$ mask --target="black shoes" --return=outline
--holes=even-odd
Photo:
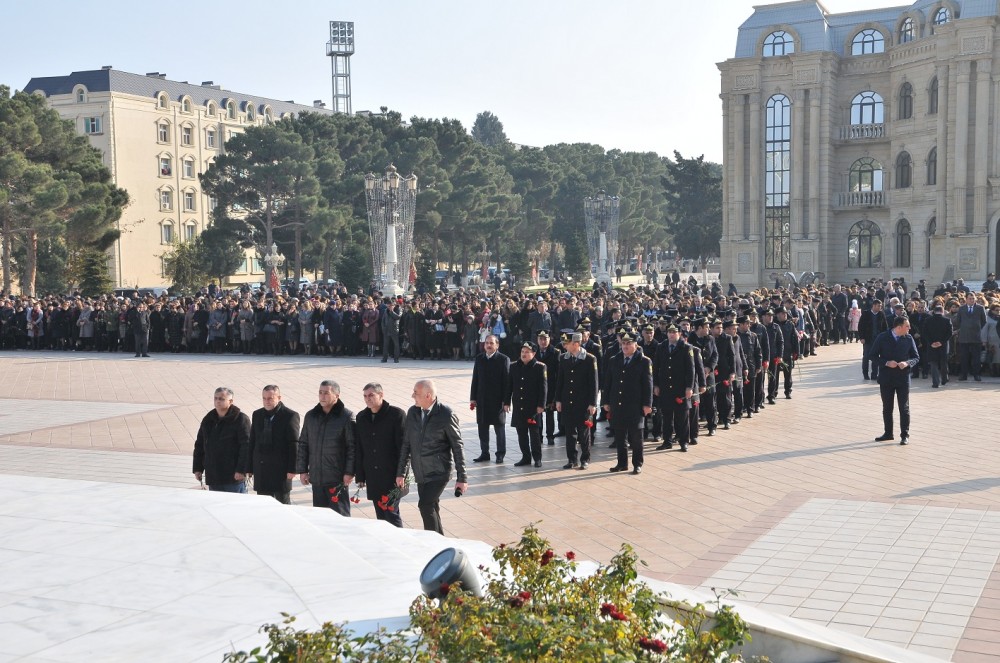
[[[626,471],[628,468],[627,466],[617,465],[610,468],[609,467],[609,472],[613,473]]]
[[[884,434],[875,438],[875,441],[889,441],[894,440],[894,436],[893,435],[888,433],[884,433]]]
[[[790,393],[786,393],[785,396],[786,399],[791,399],[792,397]]]
[[[502,464],[504,459],[504,456],[500,455],[497,455],[496,458],[495,463],[498,464]]]
[[[689,450],[688,449],[686,445],[681,445],[680,450],[680,451],[685,453]]]
[[[658,451],[672,449],[672,442],[668,441],[667,441],[654,448]]]
[[[774,405],[775,403],[775,398],[770,396],[768,397],[767,398],[767,403],[771,405]]]
[[[633,475],[637,475],[641,473],[642,471],[642,466],[637,466],[633,469],[632,473]]]
[[[515,463],[514,464],[515,467],[519,467],[531,465],[532,461],[528,458],[522,458],[521,460]]]
[[[708,429],[707,434],[709,436],[714,436],[715,434],[715,429]]]
[[[724,430],[729,430],[729,423],[728,421],[723,423],[722,428]]]
[[[908,444],[908,438],[906,435],[902,435],[901,437],[899,445],[904,446]]]
[[[488,454],[484,454],[477,457],[473,459],[473,462],[485,462],[490,460],[490,458]]]
[[[548,436],[547,441],[548,446],[554,446],[555,442],[553,437],[549,437]]]
[[[578,467],[578,464],[573,462],[568,462],[568,463],[564,465],[562,469],[573,469]]]
[[[539,468],[543,467],[542,466],[542,462],[541,460],[538,460],[534,461],[534,467]]]
[[[579,465],[578,469],[580,470],[584,470],[588,469],[589,465],[589,462],[584,461]]]
[[[688,446],[697,445],[698,443],[699,442],[695,439],[691,439],[688,443]]]
[[[974,376],[974,380],[977,382],[981,382],[982,381],[980,376],[976,375],[978,376]],[[143,356],[147,356],[149,355],[145,355]]]

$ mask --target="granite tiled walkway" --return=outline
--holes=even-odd
[[[561,445],[543,448],[543,468],[516,468],[516,435],[509,429],[507,464],[471,465],[469,495],[442,500],[442,515],[448,535],[494,543],[513,540],[524,525],[534,521],[557,548],[605,562],[626,540],[648,564],[646,575],[693,586],[728,587],[769,609],[964,663],[1000,658],[1000,516],[1000,468],[995,446],[1000,423],[1000,381],[991,378],[932,390],[928,381],[914,381],[910,446],[872,441],[882,430],[877,386],[861,381],[857,344],[827,348],[796,369],[794,396],[683,453],[649,451],[642,476],[608,474],[614,458],[601,428],[589,471],[561,471],[566,455]],[[0,470],[9,473],[196,488],[188,460],[197,423],[211,405],[212,390],[224,384],[237,390],[236,404],[248,410],[259,407],[259,387],[271,382],[281,385],[286,403],[301,413],[315,404],[317,384],[326,377],[340,381],[347,407],[360,410],[362,385],[381,380],[391,403],[407,407],[414,380],[434,377],[443,401],[453,405],[462,422],[467,458],[478,453],[473,413],[468,410],[469,363],[404,361],[397,366],[364,359],[201,357],[174,356],[139,359],[123,356],[19,352],[0,354]],[[408,527],[420,526],[413,494],[402,505]],[[354,508],[355,517],[374,518],[373,508],[366,502]],[[35,427],[3,422],[12,415],[22,422],[29,406]],[[305,501],[306,490],[297,487],[292,499]]]

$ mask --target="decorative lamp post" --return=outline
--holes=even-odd
[[[616,196],[608,196],[604,190],[600,190],[595,196],[584,198],[584,211],[588,241],[588,246],[591,262],[596,264],[596,282],[611,284],[618,244],[620,198]]]
[[[408,278],[413,249],[413,230],[417,184],[417,176],[401,177],[394,166],[390,163],[384,176],[378,177],[373,172],[365,176],[366,200],[371,232],[373,268],[377,285],[384,295],[392,297],[405,293],[408,288]]]
[[[280,289],[280,283],[277,274],[277,269],[285,263],[285,257],[279,254],[277,244],[272,242],[270,253],[264,256],[264,261],[267,266],[269,274],[268,284],[272,292],[277,293]]]

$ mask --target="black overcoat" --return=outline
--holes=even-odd
[[[355,466],[357,473],[355,478],[360,483],[366,483],[367,499],[375,501],[388,494],[395,486],[395,479],[403,443],[405,411],[384,401],[376,414],[367,407],[356,415],[356,439],[357,449]]]
[[[624,353],[616,353],[608,360],[605,384],[605,403],[610,404],[611,424],[613,429],[641,428],[644,417],[643,407],[652,407],[653,377],[652,361],[638,347],[626,366]]]
[[[511,426],[526,425],[530,418],[538,424],[540,420],[537,409],[545,407],[547,402],[548,381],[546,364],[534,358],[526,364],[521,361],[517,361],[512,364],[510,369],[509,392],[505,398],[511,405]]]
[[[470,393],[470,401],[476,401],[476,422],[491,425],[504,425],[506,417],[503,409],[504,405],[510,405],[510,359],[502,353],[497,352],[489,359],[484,352],[475,358]]]
[[[300,415],[280,402],[270,413],[262,407],[252,413],[249,443],[255,492],[268,494],[288,492],[287,475],[295,472],[297,443],[300,432]]]

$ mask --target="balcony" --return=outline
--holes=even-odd
[[[844,141],[867,140],[878,140],[888,138],[885,123],[873,123],[871,124],[860,124],[844,126],[839,127],[839,139]]]
[[[837,206],[840,208],[885,208],[888,204],[888,197],[885,191],[850,191],[848,192],[842,192],[837,194]]]

